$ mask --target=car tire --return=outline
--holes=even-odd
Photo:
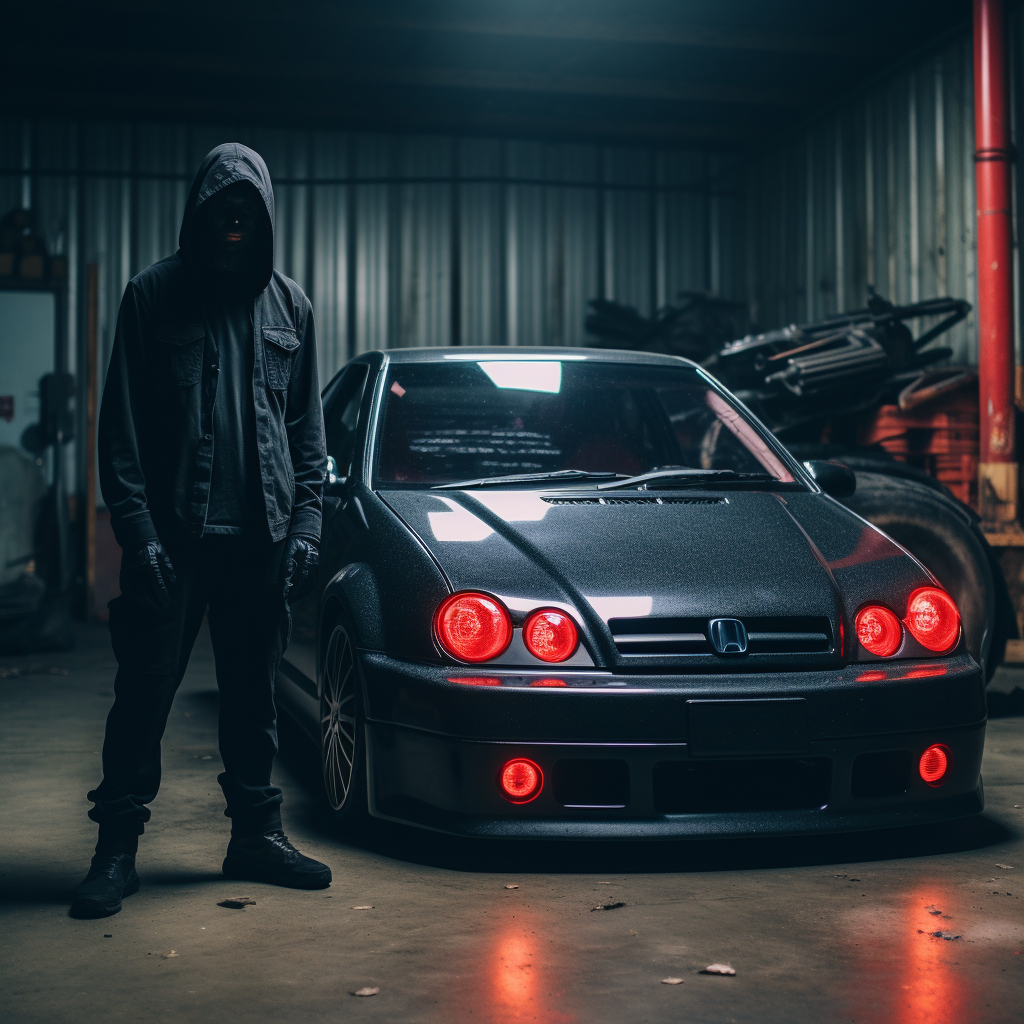
[[[324,660],[320,693],[320,757],[325,796],[336,819],[346,831],[357,831],[365,825],[367,817],[367,788],[365,722],[363,708],[362,682],[358,656],[351,629],[341,621],[332,626]]]
[[[953,597],[961,613],[964,635],[969,653],[982,665],[988,681],[1002,657],[1008,632],[997,613],[997,582],[1003,582],[994,578],[984,538],[977,536],[969,519],[969,512],[937,490],[914,480],[869,472],[856,472],[857,488],[854,494],[841,500],[843,504],[890,536],[918,559]]]

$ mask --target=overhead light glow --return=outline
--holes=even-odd
[[[478,365],[498,388],[530,391],[557,394],[561,387],[561,361],[501,361],[479,360]]]

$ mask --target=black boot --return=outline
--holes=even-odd
[[[141,884],[135,869],[135,858],[132,854],[121,852],[98,853],[92,858],[91,867],[85,880],[77,887],[74,901],[70,909],[70,916],[77,918],[100,918],[118,913],[122,908],[122,899],[137,892]]]
[[[298,852],[288,840],[283,831],[277,830],[261,835],[234,837],[230,840],[222,871],[229,878],[260,882],[299,889],[319,889],[329,887],[333,878],[329,867]]]

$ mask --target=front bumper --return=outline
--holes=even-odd
[[[699,676],[618,676],[601,672],[561,674],[566,686],[540,685],[544,673],[487,673],[488,685],[453,683],[448,679],[471,676],[471,670],[409,664],[363,651],[370,810],[376,816],[458,835],[519,838],[622,839],[748,837],[873,829],[946,820],[979,812],[984,807],[980,773],[985,731],[984,689],[979,668],[968,656],[887,666],[887,679],[864,678],[864,665],[817,672]],[[806,712],[806,735],[783,751],[721,748],[704,757],[689,737],[691,701],[773,699],[800,699]],[[504,799],[496,782],[503,764],[513,757],[527,757],[541,768],[546,782],[536,800],[518,806]],[[920,779],[916,765],[924,749],[943,742],[953,754],[943,785],[933,788]],[[586,781],[590,777],[611,780],[605,790]]]

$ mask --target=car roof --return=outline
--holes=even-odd
[[[488,346],[460,347],[426,347],[379,350],[394,364],[460,361],[482,359],[504,360],[531,359],[567,359],[573,361],[643,364],[695,368],[697,364],[684,358],[665,354],[638,351],[566,346],[562,347],[544,346],[524,347]]]

